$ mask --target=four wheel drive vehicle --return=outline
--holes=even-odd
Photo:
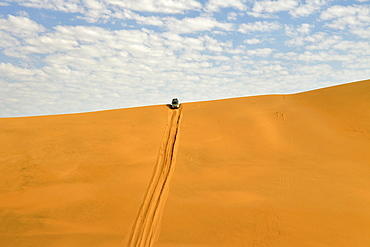
[[[178,100],[179,99],[176,98],[172,99],[171,108],[174,109],[178,109],[180,105]]]

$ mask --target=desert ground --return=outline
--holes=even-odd
[[[182,104],[179,110],[163,105],[74,114],[0,119],[0,247],[150,247],[210,247],[214,246],[237,247],[284,246],[297,247],[344,246],[369,247],[370,239],[370,79],[292,95],[268,95]]]

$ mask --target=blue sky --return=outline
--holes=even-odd
[[[71,113],[169,103],[173,97],[178,97],[181,102],[188,102],[267,94],[293,93],[370,78],[370,0],[341,1],[323,0],[258,0],[51,0],[2,0],[0,6],[0,117],[8,117]]]

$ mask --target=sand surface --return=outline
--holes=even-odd
[[[370,240],[370,80],[291,95],[262,96],[183,104],[179,110],[172,110],[165,106],[155,106],[76,114],[50,116],[0,119],[0,247],[81,247],[150,246],[161,247],[262,246],[299,246],[368,247]]]

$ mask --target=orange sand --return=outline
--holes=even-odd
[[[299,246],[368,247],[370,239],[370,80],[291,95],[262,96],[183,104],[180,110],[170,110],[166,105],[66,115],[0,119],[0,247],[78,247],[153,246],[157,247],[266,246]]]

